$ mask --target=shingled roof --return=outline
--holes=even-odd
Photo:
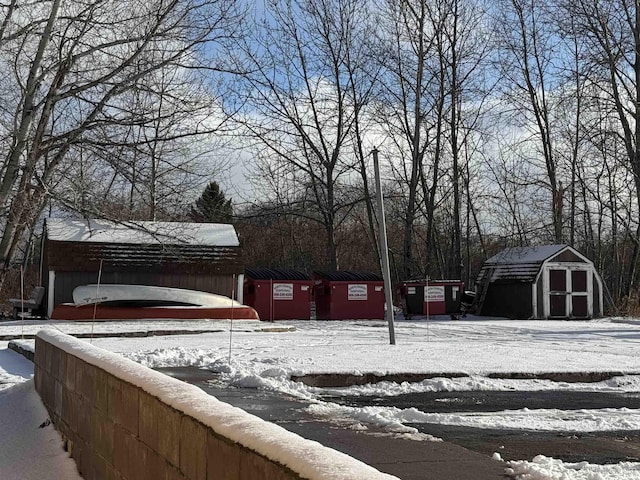
[[[239,243],[235,228],[229,224],[136,221],[119,223],[103,220],[82,220],[49,218],[45,222],[46,246],[46,264],[51,271],[95,271],[103,261],[106,269],[122,269],[138,271],[157,271],[169,273],[227,274],[242,273],[243,268]]]
[[[556,245],[550,245],[527,247],[514,247],[505,249],[492,257],[486,260],[478,276],[478,281],[484,281],[486,275],[490,274],[489,281],[515,281],[530,282],[534,281],[543,263],[553,257],[560,254],[565,250],[573,250],[567,245],[560,244]]]
[[[557,245],[549,245],[530,247],[514,247],[505,249],[487,260],[486,263],[491,264],[512,264],[541,263],[565,249],[568,245],[561,244]]]

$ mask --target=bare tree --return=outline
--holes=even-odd
[[[448,155],[450,156],[452,219],[451,243],[445,275],[459,279],[463,278],[464,264],[462,254],[462,228],[464,220],[462,216],[463,191],[467,191],[466,202],[468,217],[473,209],[471,197],[468,193],[470,186],[469,164],[484,144],[479,138],[482,117],[486,114],[485,103],[490,93],[490,86],[485,84],[484,80],[489,58],[492,33],[487,28],[487,13],[483,2],[464,0],[441,1],[432,24],[442,24],[438,37],[438,54],[445,76],[442,82],[445,86],[448,107],[446,112],[448,127]]]
[[[269,1],[260,24],[255,26],[255,37],[240,47],[243,56],[237,62],[245,72],[239,80],[237,96],[245,99],[243,129],[254,141],[255,158],[261,162],[261,177],[275,175],[285,180],[289,192],[271,192],[272,196],[295,198],[295,203],[286,205],[291,213],[306,216],[320,223],[325,231],[327,267],[335,270],[339,266],[336,230],[354,204],[340,192],[341,186],[349,184],[356,165],[352,144],[356,119],[361,113],[362,96],[355,97],[353,92],[362,91],[361,83],[369,80],[360,65],[364,65],[362,57],[362,33],[367,21],[365,4],[357,0],[297,0],[279,1]]]
[[[436,92],[435,100],[429,90],[430,78],[425,71],[429,56],[433,55],[434,39],[428,20],[428,1],[403,0],[399,2],[393,1],[384,2],[381,6],[382,27],[380,61],[385,68],[382,79],[379,98],[381,123],[397,153],[392,158],[392,167],[407,188],[403,224],[402,277],[411,278],[421,270],[414,258],[414,226],[418,207],[418,189],[420,180],[423,175],[423,165],[426,149],[433,139],[428,136],[427,116],[434,110],[442,110],[443,92]],[[435,141],[439,143],[440,137],[436,132]],[[438,171],[437,162],[433,168],[434,173]],[[436,112],[435,117],[441,121],[441,116]]]
[[[107,168],[122,160],[112,158],[118,147],[130,152],[159,138],[122,139],[121,131],[144,127],[147,134],[152,135],[151,127],[158,114],[154,106],[142,102],[134,106],[128,103],[136,91],[157,98],[158,88],[149,79],[161,72],[187,72],[207,66],[199,62],[199,49],[205,45],[212,45],[236,31],[240,17],[233,0],[155,0],[141,4],[133,11],[128,3],[117,0],[84,1],[80,0],[34,2],[11,2],[2,26],[0,53],[2,94],[0,98],[0,127],[7,146],[0,149],[3,160],[0,166],[0,208],[4,213],[0,233],[0,284],[17,247],[28,231],[32,230],[43,207],[75,163],[80,161],[94,171],[101,171],[95,164],[104,161]],[[198,134],[198,125],[191,125],[179,135]]]
[[[549,210],[551,214],[552,238],[557,243],[563,243],[563,224],[564,190],[558,175],[559,166],[554,141],[556,135],[553,129],[552,110],[554,106],[553,94],[558,82],[558,74],[554,51],[558,51],[557,40],[551,27],[551,11],[547,0],[504,0],[497,5],[498,13],[496,23],[502,48],[501,74],[505,81],[506,99],[512,107],[512,118],[517,119],[524,130],[529,132],[539,151],[544,164],[545,180],[539,183],[548,188],[550,195]]]
[[[628,262],[628,270],[622,294],[628,295],[637,280],[637,270],[640,257],[640,220],[638,212],[640,195],[640,90],[638,86],[640,78],[640,9],[637,0],[619,0],[608,2],[591,2],[578,0],[561,3],[575,23],[580,40],[586,44],[585,53],[582,58],[584,79],[592,92],[591,101],[599,117],[608,120],[602,124],[607,127],[602,132],[602,138],[612,135],[620,139],[624,154],[620,159],[632,174],[633,199],[628,219],[628,238],[633,244],[633,252]]]
[[[383,7],[382,62],[386,69],[380,99],[382,109],[381,124],[387,133],[392,150],[396,152],[392,167],[406,195],[406,205],[403,215],[403,249],[404,279],[420,274],[462,277],[462,219],[463,189],[470,186],[463,181],[466,164],[475,148],[470,144],[487,92],[480,87],[488,50],[488,32],[483,25],[486,15],[481,2],[461,0],[422,1],[407,0],[400,2],[386,2]],[[441,242],[445,235],[438,235],[439,207],[443,213],[448,201],[452,206],[447,218],[451,217],[451,241]],[[424,227],[422,259],[416,254],[419,250],[414,233]],[[445,265],[435,261],[437,257],[446,258]]]

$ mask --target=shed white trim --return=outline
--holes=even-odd
[[[540,272],[542,276],[543,294],[543,318],[568,318],[583,317],[574,315],[573,311],[572,302],[575,297],[586,297],[587,305],[587,317],[591,318],[594,314],[593,291],[594,266],[590,263],[556,262],[545,262]],[[565,275],[565,292],[557,292],[557,296],[564,296],[565,303],[564,304],[563,314],[552,316],[551,307],[551,298],[554,294],[551,289],[550,282],[550,271],[564,271]],[[571,273],[575,271],[586,271],[586,291],[574,291]]]
[[[50,317],[55,305],[54,306],[55,282],[55,271],[49,270],[48,273],[48,283],[47,306],[47,317]]]

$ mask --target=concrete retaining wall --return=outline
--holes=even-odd
[[[278,480],[307,478],[314,480],[394,479],[352,458],[294,434],[211,397],[201,390],[81,341],[55,331],[41,331],[36,337],[35,360],[35,386],[54,424],[61,433],[83,478],[106,480],[180,479],[199,480]]]

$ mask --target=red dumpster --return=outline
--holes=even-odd
[[[245,269],[244,296],[244,303],[252,307],[258,312],[260,319],[268,321],[294,319],[309,320],[311,315],[311,304],[312,282],[306,274],[293,270],[257,268]]]
[[[316,318],[322,320],[367,319],[384,319],[385,294],[382,278],[377,274],[366,272],[340,271],[334,272],[323,272],[315,271],[314,276],[314,294],[316,305]]]
[[[464,290],[464,283],[459,280],[414,280],[403,282],[401,291],[405,302],[406,313],[410,315],[412,314],[425,315],[438,315],[460,313],[460,306],[461,296]]]

